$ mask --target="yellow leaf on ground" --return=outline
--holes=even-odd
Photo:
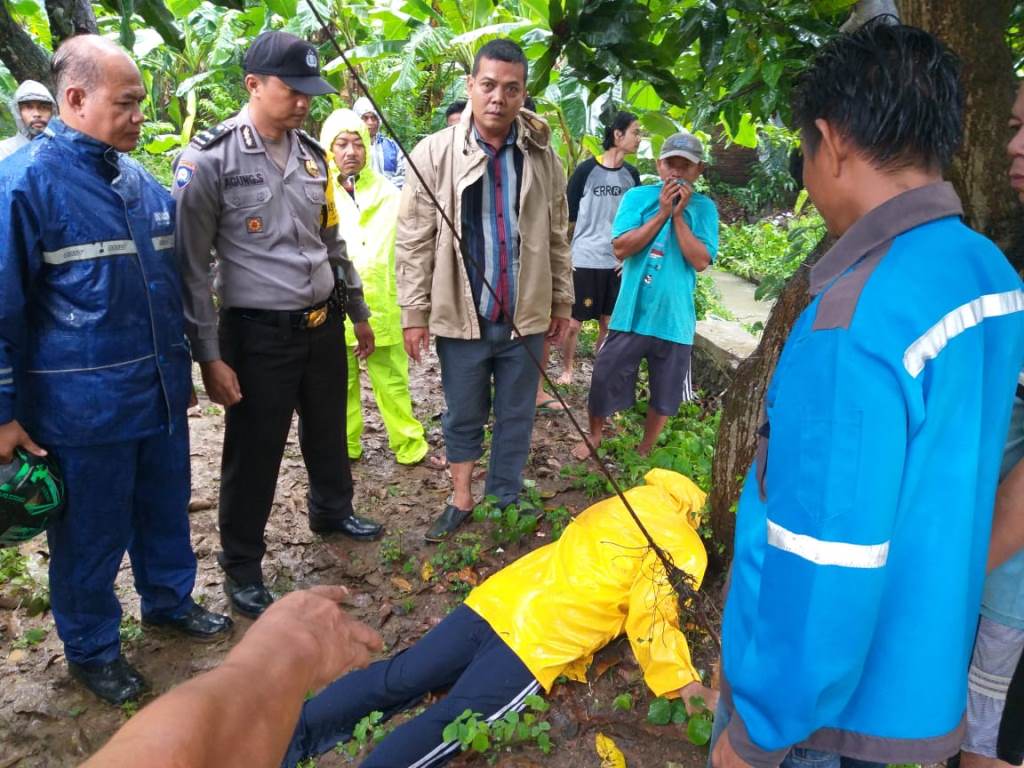
[[[434,573],[434,569],[432,565],[429,560],[424,561],[420,574],[422,581],[426,582],[430,581]]]
[[[400,590],[407,593],[413,591],[413,587],[409,581],[401,577],[391,577],[391,581],[394,586]]]
[[[600,732],[596,734],[595,741],[596,750],[601,762],[601,768],[626,768],[626,761],[622,752],[611,738]]]

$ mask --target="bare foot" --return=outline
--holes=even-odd
[[[653,446],[642,443],[636,449],[637,454],[642,457],[647,457],[650,453]]]
[[[548,413],[557,412],[561,412],[567,409],[555,398],[547,398],[545,392],[545,397],[537,399],[536,406],[539,411]]]
[[[571,450],[571,456],[578,461],[583,461],[590,457],[590,448],[592,444],[589,440],[585,441],[581,441]],[[596,451],[597,445],[593,445],[593,446]]]
[[[442,452],[434,453],[428,455],[424,464],[428,467],[442,472],[448,468],[448,463],[443,450]]]
[[[559,376],[554,379],[554,383],[560,385],[566,386],[572,384],[573,378],[572,370],[569,369],[562,372]]]

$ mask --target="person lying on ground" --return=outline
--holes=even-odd
[[[339,679],[305,704],[283,765],[295,766],[306,757],[324,753],[350,737],[357,722],[379,710],[385,719],[417,703],[427,693],[449,687],[447,695],[385,737],[362,764],[363,768],[406,766],[425,768],[443,765],[458,753],[460,744],[444,740],[443,729],[468,709],[491,721],[523,708],[528,697],[550,689],[560,674],[581,681],[594,654],[621,634],[626,634],[649,687],[658,696],[681,696],[689,708],[697,696],[710,708],[716,705],[718,693],[702,685],[681,628],[677,599],[662,563],[617,497],[592,505],[569,524],[559,540],[531,552],[490,577],[437,626],[407,650]],[[668,470],[653,469],[645,477],[646,483],[626,492],[627,499],[659,547],[668,554],[674,566],[686,574],[694,595],[704,575],[708,556],[694,527],[706,495],[686,477]]]
[[[133,717],[82,768],[134,765],[159,768],[167,766],[197,768],[243,765],[247,768],[278,766],[308,691],[315,690],[347,670],[366,665],[383,644],[376,632],[349,616],[337,605],[348,593],[340,586],[321,586],[290,594],[270,606],[219,666],[164,694]]]
[[[621,199],[611,230],[613,256],[623,263],[621,284],[609,325],[610,331],[595,360],[588,402],[590,438],[574,447],[572,456],[581,461],[599,446],[607,417],[634,406],[640,362],[647,359],[650,392],[643,438],[636,452],[648,455],[669,418],[677,413],[682,402],[690,398],[690,360],[696,321],[694,300],[697,274],[712,264],[718,249],[718,212],[713,201],[692,187],[704,170],[704,147],[699,139],[686,131],[668,136],[661,148],[657,168],[662,184],[633,187]]]

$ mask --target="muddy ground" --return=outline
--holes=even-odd
[[[337,536],[326,540],[309,532],[305,511],[306,477],[294,432],[287,447],[267,536],[269,552],[263,567],[268,585],[278,593],[318,584],[345,584],[353,593],[351,612],[382,632],[388,652],[408,646],[442,618],[460,599],[446,579],[424,582],[422,568],[437,549],[422,541],[422,533],[443,504],[450,487],[446,475],[425,465],[406,468],[395,463],[365,382],[366,428],[363,459],[353,465],[358,510],[387,524],[386,542],[358,543]],[[100,747],[132,713],[100,702],[70,680],[50,613],[34,616],[0,592],[0,768],[75,766]],[[706,750],[689,744],[681,727],[649,725],[645,718],[650,697],[626,642],[620,639],[598,655],[587,682],[557,684],[550,697],[553,752],[544,756],[536,747],[520,746],[497,757],[497,765],[563,768],[600,765],[594,746],[599,731],[613,738],[631,766],[700,768],[706,760]],[[200,563],[194,595],[212,610],[227,610],[220,571],[214,558],[217,547],[216,508],[223,423],[222,411],[200,394],[200,405],[191,411],[193,495],[191,507],[192,541]],[[218,663],[251,623],[238,616],[233,638],[210,645],[195,644],[125,620],[122,626],[126,655],[151,682],[153,692],[142,703]],[[589,502],[561,472],[576,441],[567,418],[558,415],[539,415],[527,474],[545,494],[547,507],[565,506],[575,514]],[[413,401],[433,447],[442,447],[438,416],[443,408],[436,356],[411,372]],[[529,549],[550,541],[550,523],[545,520],[526,542],[503,550],[492,543],[488,523],[471,523],[465,529],[479,534],[484,548],[478,562],[461,576],[471,581],[481,579]],[[127,617],[139,618],[139,608],[126,558],[116,586]],[[589,361],[583,361],[569,400],[579,418],[585,418],[585,385],[589,380]],[[712,656],[708,641],[693,637],[697,666],[707,670]],[[45,539],[26,544],[23,551],[45,566]],[[627,691],[633,698],[633,711],[613,711],[612,699]],[[354,765],[354,759],[332,753],[319,759],[319,766]],[[486,766],[487,758],[466,754],[453,764]],[[45,637],[34,645],[24,642],[31,630],[45,630]]]

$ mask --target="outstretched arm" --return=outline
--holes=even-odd
[[[237,765],[252,768],[279,766],[293,732],[306,694],[327,684],[351,668],[367,665],[371,653],[380,649],[382,640],[373,630],[345,614],[337,603],[347,592],[344,588],[324,586],[290,594],[270,607],[219,667],[183,684],[157,699],[122,727],[105,746],[84,765],[88,768],[142,764],[154,768],[199,768]]]

